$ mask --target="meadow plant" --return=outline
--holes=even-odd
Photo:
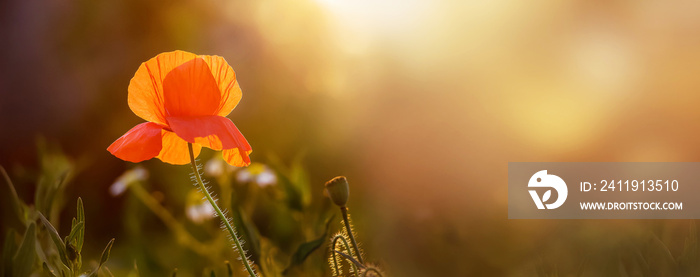
[[[141,65],[132,79],[128,89],[128,105],[134,113],[148,122],[137,125],[108,147],[108,151],[120,159],[136,163],[153,158],[158,158],[164,162],[176,165],[190,163],[193,171],[191,180],[213,207],[241,260],[249,276],[257,276],[254,268],[233,225],[227,211],[220,208],[209,186],[201,177],[201,169],[196,160],[202,147],[223,151],[226,162],[235,166],[246,166],[250,164],[251,147],[230,119],[226,117],[240,101],[242,94],[233,70],[223,58],[218,56],[199,56],[181,50],[160,54]]]
[[[62,238],[52,223],[40,211],[36,209],[37,205],[28,205],[19,198],[12,182],[4,168],[0,166],[0,171],[4,178],[12,199],[12,207],[15,211],[18,219],[25,228],[24,233],[20,235],[13,229],[9,229],[4,240],[2,255],[2,268],[0,275],[22,277],[39,274],[53,277],[98,276],[99,272],[105,272],[111,274],[104,264],[109,258],[110,252],[115,240],[111,239],[103,251],[98,264],[95,268],[86,271],[83,267],[83,259],[82,250],[85,243],[85,237],[86,223],[84,207],[82,199],[78,197],[76,216],[72,218],[70,233]],[[54,205],[53,200],[59,197],[49,197],[41,204],[50,208]],[[58,181],[57,188],[65,185],[65,177]],[[39,182],[39,187],[49,183],[47,182]],[[37,220],[41,221],[40,225],[36,224]],[[21,242],[17,245],[18,236]]]
[[[349,198],[349,184],[346,177],[339,176],[332,179],[325,184],[325,192],[335,205],[339,207],[341,212],[342,218],[343,229],[332,237],[330,243],[330,253],[329,260],[332,276],[343,276],[342,265],[342,261],[339,256],[345,259],[349,267],[347,276],[383,276],[382,271],[376,266],[371,264],[365,263],[363,250],[358,245],[347,205]]]
[[[203,267],[202,276],[233,276],[235,266],[220,258],[232,249],[238,253],[242,268],[248,276],[328,276],[323,255],[311,255],[330,241],[332,276],[341,276],[343,260],[349,265],[348,274],[355,276],[382,276],[381,270],[364,261],[363,253],[356,240],[347,206],[349,186],[345,177],[335,178],[326,184],[327,198],[313,198],[311,180],[302,165],[302,155],[297,156],[289,166],[273,155],[269,155],[267,164],[250,162],[252,148],[227,116],[239,102],[242,94],[234,71],[223,58],[216,56],[201,56],[181,51],[160,54],[142,64],[129,84],[128,103],[131,110],[146,121],[134,127],[109,146],[107,150],[120,159],[134,163],[156,158],[166,163],[191,166],[190,181],[196,189],[195,197],[204,197],[199,201],[185,197],[187,216],[181,219],[163,204],[164,194],[149,188],[149,176],[156,175],[144,166],[138,165],[124,171],[107,190],[112,197],[131,195],[135,201],[128,201],[124,219],[127,233],[135,234],[131,248],[123,246],[138,257],[126,257],[134,266],[124,266],[123,259],[116,270],[118,276],[139,276],[146,272],[163,272],[151,268],[158,261],[149,257],[149,252],[159,253],[158,258],[184,259],[191,252],[203,259],[196,260],[216,267]],[[17,232],[8,227],[3,245],[1,275],[22,277],[38,275],[64,277],[87,276],[115,276],[106,264],[115,241],[111,238],[98,260],[84,263],[83,253],[87,220],[82,199],[78,198],[76,215],[72,219],[69,232],[61,235],[56,227],[65,206],[65,187],[80,170],[62,153],[48,147],[45,141],[39,140],[40,169],[33,204],[28,205],[22,201],[4,168],[0,167],[12,200],[10,206],[21,228]],[[151,241],[139,228],[143,228],[143,208],[160,220],[175,239],[177,243]],[[331,202],[340,207],[344,227],[338,234],[330,236],[332,218]],[[197,159],[203,147],[221,152],[204,165]],[[208,223],[214,216],[220,219],[222,232],[209,233]],[[173,276],[184,273],[172,264],[161,265]],[[167,252],[182,246],[191,251],[183,253]],[[217,185],[216,189],[202,177],[206,173]],[[138,269],[137,260],[145,261],[146,269]]]

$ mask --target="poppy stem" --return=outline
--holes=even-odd
[[[356,255],[357,255],[358,259],[361,264],[364,264],[364,262],[357,243],[354,236],[349,220],[349,215],[347,211],[347,207],[343,206],[341,207],[340,207],[343,218],[344,224],[345,224],[345,228],[350,239]]]
[[[201,177],[195,160],[192,144],[188,143],[189,152],[190,158],[191,163],[197,183],[202,192],[206,197],[210,204],[212,205],[220,219],[221,219],[229,233],[233,241],[243,263],[247,271],[250,276],[257,276],[252,267],[248,259],[234,228],[229,221],[229,220],[218,206],[207,189],[203,182]]]

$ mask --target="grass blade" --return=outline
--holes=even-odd
[[[77,221],[80,222],[85,222],[84,206],[83,203],[82,199],[79,197],[77,201]],[[85,229],[85,225],[83,225],[83,227],[78,234],[76,238],[76,248],[79,254],[81,251],[83,246],[84,240]]]
[[[60,236],[56,230],[51,224],[45,217],[44,215],[39,212],[39,216],[42,222],[46,228],[52,240],[56,246],[58,250],[61,261],[67,266],[70,267],[70,265],[67,259],[66,252],[66,247],[64,243],[61,239]]]
[[[75,246],[77,251],[77,244],[73,244],[72,241],[76,239],[80,232],[84,227],[84,222],[80,221],[73,227],[69,235],[66,239],[64,243],[67,245],[67,244],[71,244]]]
[[[12,276],[21,277],[29,276],[32,272],[36,258],[35,246],[36,240],[36,227],[34,223],[31,223],[28,228],[24,235],[23,241],[20,245],[18,250],[13,259],[13,266],[12,270],[13,274]]]
[[[18,216],[16,217],[23,222],[25,221],[24,212],[24,203],[20,199],[11,180],[4,167],[0,166],[0,173],[2,174],[9,189],[12,200],[12,205],[14,213]]]
[[[231,265],[229,261],[225,261],[225,263],[227,267],[227,271],[228,277],[233,277],[233,270]]]
[[[327,234],[328,234],[332,217],[326,221],[326,227],[324,232],[321,236],[314,240],[301,244],[297,249],[291,258],[290,264],[283,272],[285,275],[292,267],[296,266],[301,265],[310,254],[317,249],[321,247],[321,245],[325,242]]]
[[[3,248],[2,256],[3,264],[2,271],[0,271],[1,276],[10,276],[12,264],[12,259],[17,251],[17,246],[15,241],[16,233],[14,229],[9,229],[6,235]]]
[[[111,249],[115,240],[113,237],[108,243],[104,250],[103,250],[100,261],[98,266],[89,276],[89,277],[98,276],[98,273],[103,264],[109,259],[109,254],[110,256]],[[135,268],[136,270],[136,264],[134,264]]]
[[[56,276],[50,269],[46,263],[47,262],[43,262],[42,266],[43,266],[44,273],[48,276],[52,277],[56,277]]]
[[[112,247],[115,240],[116,239],[112,238],[107,245],[104,250],[101,256],[100,262],[98,268],[102,266],[109,258],[109,257],[111,250]]]

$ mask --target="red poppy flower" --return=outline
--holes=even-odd
[[[187,142],[192,143],[195,156],[199,155],[202,146],[217,150],[223,150],[223,157],[230,164],[236,166],[246,166],[250,164],[249,156],[252,151],[251,147],[232,121],[226,117],[235,107],[241,99],[242,93],[233,70],[222,57],[198,55],[182,51],[176,51],[159,54],[141,65],[128,86],[128,105],[135,114],[148,122],[137,125],[109,146],[107,150],[120,159],[132,162],[139,162],[156,157],[164,162],[174,164],[186,164],[190,162]]]

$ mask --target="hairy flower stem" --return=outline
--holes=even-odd
[[[191,164],[193,169],[196,180],[202,192],[206,197],[209,202],[213,207],[217,214],[224,224],[230,235],[235,244],[238,253],[247,271],[250,276],[257,276],[252,268],[250,263],[248,259],[245,254],[245,252],[233,227],[222,211],[214,200],[204,184],[200,175],[195,159],[192,144],[188,143]]]
[[[347,210],[347,207],[343,206],[340,207],[343,218],[345,225],[346,230],[353,246],[355,253],[357,256],[359,262],[364,265],[364,262],[358,246],[356,240],[355,240],[353,232],[350,226],[349,217]]]
[[[340,264],[337,258],[337,254],[336,249],[338,252],[340,248],[337,245],[338,241],[342,242],[342,246],[344,246],[349,256],[352,256],[352,251],[349,246],[348,242],[342,234],[338,234],[333,238],[332,243],[332,249],[331,253],[332,257],[332,264],[334,271],[334,276],[338,276],[341,272],[340,268]],[[351,267],[353,273],[357,277],[358,271],[356,265],[352,261],[348,261],[348,263]]]
[[[375,268],[371,267],[369,267],[363,272],[362,276],[369,276],[367,275],[371,272],[374,272],[377,276],[381,277],[383,276],[380,271]]]

